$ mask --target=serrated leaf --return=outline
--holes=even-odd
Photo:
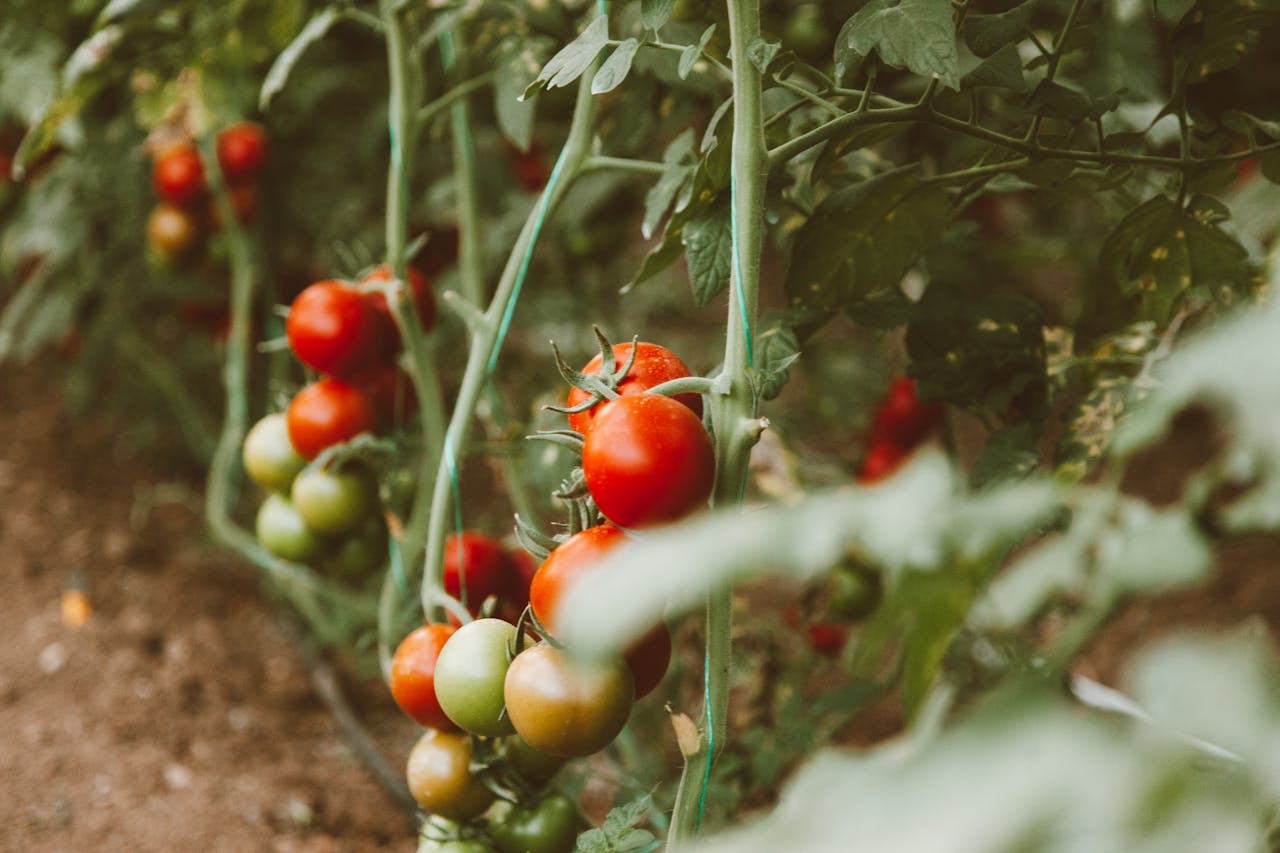
[[[960,79],[961,89],[987,87],[1010,89],[1017,92],[1026,91],[1027,86],[1023,73],[1022,62],[1016,46],[1009,44],[992,54]]]
[[[669,23],[675,4],[675,0],[642,0],[641,6],[642,22],[644,27],[650,30],[657,30]]]
[[[800,358],[800,343],[797,334],[789,324],[777,318],[772,318],[761,324],[755,340],[755,370],[752,376],[753,383],[760,397],[766,400],[776,398],[790,378],[790,369]]]
[[[312,16],[300,32],[276,58],[263,81],[258,100],[260,110],[265,112],[274,96],[283,89],[293,68],[308,48],[326,35],[331,27],[341,18],[341,12],[335,7],[326,7]]]
[[[495,115],[500,130],[507,139],[521,151],[527,151],[531,142],[537,104],[537,99],[521,99],[525,87],[523,81],[536,72],[540,65],[534,42],[516,45],[516,49],[507,51],[499,66],[499,70],[495,78],[493,91]]]
[[[545,86],[549,89],[567,86],[575,81],[588,69],[608,43],[608,17],[601,15],[594,20],[578,37],[563,48],[550,59],[536,78],[525,89],[522,98],[526,99]]]
[[[864,304],[891,297],[905,274],[937,237],[951,214],[951,199],[942,188],[923,184],[908,170],[887,173],[834,192],[824,199],[796,234],[786,286],[791,304],[832,312],[842,310],[855,311]]]
[[[968,290],[937,280],[927,288],[907,329],[907,347],[910,358],[909,373],[916,381],[921,398],[952,403],[1009,417],[1012,407],[1024,418],[1040,417],[1047,393],[1046,352],[1041,311],[1036,304],[1009,292]]]
[[[704,30],[697,44],[687,46],[682,52],[678,64],[677,71],[680,79],[687,79],[692,70],[715,31],[716,25],[713,23]]]
[[[951,0],[872,0],[848,20],[838,36],[853,52],[865,56],[875,51],[883,62],[892,67],[905,69],[924,77],[937,76],[942,84],[953,89],[959,89],[959,61]]]
[[[646,195],[644,218],[642,224],[642,235],[646,240],[651,238],[655,229],[670,209],[678,193],[690,179],[693,169],[688,166],[675,166],[666,169]]]
[[[621,43],[601,66],[593,79],[591,88],[592,94],[601,94],[611,91],[621,84],[631,70],[632,64],[639,47],[639,42],[633,38],[629,38]]]
[[[1025,479],[1038,468],[1042,460],[1037,447],[1037,437],[1030,423],[1021,423],[1000,429],[993,433],[970,469],[969,480],[971,488],[979,490],[1003,483]]]
[[[1101,256],[1104,267],[1120,284],[1124,292],[1141,300],[1143,317],[1164,324],[1170,319],[1185,295],[1193,289],[1209,292],[1220,285],[1235,290],[1248,289],[1255,279],[1246,251],[1237,241],[1215,226],[1199,221],[1168,198],[1157,196],[1129,213],[1117,226],[1104,243]]]
[[[961,34],[966,44],[974,54],[980,57],[990,57],[1006,47],[1014,46],[1029,32],[1031,17],[1038,0],[1028,0],[1004,13],[988,15],[972,15],[967,16],[961,29]]]
[[[764,74],[781,49],[781,43],[769,42],[761,38],[755,38],[748,44],[746,53],[748,58],[761,74]]]
[[[622,288],[624,292],[641,283],[657,275],[672,266],[682,255],[684,251],[679,230],[673,231],[670,223],[661,241],[647,253],[640,267],[627,284]]]
[[[1208,544],[1198,529],[1189,509],[1183,505],[1161,510],[1153,510],[1143,502],[1124,502],[1119,524],[1099,538],[1096,544],[1096,577],[1115,587],[1119,592],[1136,594],[1161,592],[1192,585],[1204,579],[1212,565],[1212,554]]]
[[[1038,115],[1070,121],[1080,121],[1086,119],[1096,119],[1118,107],[1120,102],[1119,94],[1115,93],[1095,98],[1062,85],[1054,81],[1044,80],[1037,86],[1028,102],[1028,109]]]
[[[682,241],[685,248],[690,282],[695,303],[700,307],[708,305],[728,284],[733,260],[733,234],[729,204],[719,204],[691,219],[685,226],[682,233]]]

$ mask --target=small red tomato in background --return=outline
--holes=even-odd
[[[871,444],[863,458],[857,477],[857,482],[868,485],[882,481],[895,472],[907,456],[907,451],[891,440],[876,440]]]
[[[362,432],[374,432],[376,428],[376,414],[373,404],[363,392],[334,378],[326,377],[303,388],[292,399],[286,413],[289,439],[300,455],[309,460],[328,447],[349,440]]]
[[[893,382],[876,412],[871,431],[871,442],[875,444],[877,440],[889,439],[906,448],[912,448],[926,436],[928,432],[940,423],[942,416],[942,407],[938,404],[924,404],[917,398],[915,380],[908,377],[899,377]]]
[[[532,193],[541,191],[546,185],[549,179],[552,166],[540,144],[534,139],[525,151],[507,141],[506,145],[508,158],[517,181],[526,192]]]
[[[403,425],[417,408],[418,400],[410,377],[392,361],[383,361],[375,364],[351,380],[352,384],[364,391],[373,402],[382,423],[389,427]]]
[[[685,406],[671,398],[650,394],[624,396],[598,407],[593,423],[584,438],[582,464],[586,485],[599,510],[613,523],[629,528],[655,525],[677,520],[701,508],[710,497],[715,477],[715,456],[711,440],[700,419]]]
[[[509,556],[502,544],[488,535],[474,531],[465,531],[460,534],[451,534],[445,541],[443,559],[443,583],[445,592],[466,604],[471,613],[476,614],[487,597],[499,594],[509,571],[508,564]]]
[[[615,390],[622,396],[640,394],[667,381],[691,376],[689,369],[675,353],[663,346],[647,342],[639,342],[635,345],[636,357],[631,368]],[[570,429],[585,434],[602,402],[585,411],[568,415]],[[701,394],[682,394],[673,398],[686,406],[700,419],[703,412]],[[633,347],[630,342],[613,346],[615,362],[609,372],[619,370],[630,357]],[[569,390],[568,407],[576,407],[591,398],[588,392],[575,387]],[[580,372],[587,374],[600,374],[603,360],[601,354],[596,354]]]
[[[539,567],[539,563],[521,548],[508,552],[507,570],[503,582],[501,596],[504,607],[503,615],[516,618],[530,602],[530,592],[532,581]]]
[[[180,206],[188,206],[201,198],[206,190],[206,182],[202,163],[197,149],[189,143],[178,143],[162,150],[156,157],[153,167],[153,182],[158,196],[164,200]]]
[[[441,708],[435,690],[435,666],[441,649],[456,630],[452,625],[428,624],[413,631],[402,640],[395,652],[390,670],[390,689],[395,702],[411,718],[422,726],[444,730],[455,729],[454,725]]]
[[[253,220],[257,212],[258,200],[257,191],[253,186],[241,184],[242,185],[230,185],[225,189],[237,223],[245,224]],[[218,229],[222,227],[222,220],[218,204],[211,197],[208,208],[208,219],[213,228]]]
[[[354,287],[337,281],[329,280],[311,284],[297,296],[291,305],[286,322],[286,334],[291,350],[302,363],[318,371],[343,378],[354,377],[376,362],[389,356],[392,344],[366,296]]]
[[[837,624],[820,622],[810,625],[807,630],[809,646],[817,653],[828,657],[836,657],[842,650],[848,636],[848,628]]]
[[[238,182],[253,178],[259,173],[265,164],[267,156],[267,139],[265,131],[261,125],[253,122],[241,122],[227,127],[217,135],[216,142],[217,159],[222,172],[229,182]]]
[[[413,298],[420,325],[424,331],[430,331],[434,323],[436,312],[436,304],[434,294],[426,277],[413,267],[408,267],[406,276]],[[368,290],[367,297],[373,308],[378,314],[384,327],[388,327],[397,347],[399,346],[399,332],[384,294],[376,290]],[[393,274],[389,265],[383,264],[366,275],[360,282],[361,286],[391,281]]]

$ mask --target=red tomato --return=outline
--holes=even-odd
[[[456,728],[441,708],[436,695],[434,678],[436,661],[443,646],[456,630],[452,625],[428,624],[412,632],[403,639],[395,652],[390,671],[390,690],[397,705],[411,718],[424,727],[448,730]]]
[[[434,294],[426,277],[413,267],[409,267],[406,274],[420,324],[424,331],[429,331],[434,323],[436,312],[436,304]],[[389,327],[398,348],[399,342],[399,332],[384,294],[376,290],[369,290],[367,298],[381,319],[384,327]],[[384,263],[366,275],[360,282],[361,286],[390,281],[393,277],[390,266]]]
[[[258,198],[256,189],[250,185],[243,184],[239,185],[227,185],[226,190],[236,221],[242,224],[252,221],[256,214]],[[208,217],[210,224],[216,229],[221,228],[222,224],[221,215],[218,206],[214,200],[210,198]]]
[[[465,530],[462,534],[452,534],[445,540],[443,560],[443,581],[445,592],[465,603],[473,614],[479,613],[482,603],[490,596],[499,594],[509,571],[508,564],[509,558],[505,548],[496,540],[482,533]]]
[[[611,524],[603,524],[579,532],[557,547],[538,569],[530,582],[529,599],[534,615],[552,633],[559,629],[559,605],[565,591],[582,577],[592,572],[608,553],[629,539],[625,531]],[[646,696],[660,683],[669,665],[672,650],[670,634],[664,622],[659,624],[629,646],[625,654],[626,662],[633,674],[636,699]]]
[[[613,523],[630,528],[655,525],[680,519],[703,506],[710,497],[715,479],[715,457],[712,442],[700,419],[681,403],[669,398],[650,394],[628,395],[600,406],[583,444],[582,465],[586,485],[599,510]]]
[[[907,451],[891,440],[883,439],[878,440],[874,439],[863,458],[857,477],[859,483],[869,485],[882,481],[895,472],[907,456]]]
[[[538,141],[533,141],[527,150],[522,150],[509,142],[506,145],[509,162],[519,184],[529,193],[540,192],[546,185],[550,177],[551,166],[544,151]]]
[[[615,390],[622,396],[640,394],[669,380],[691,376],[689,369],[672,351],[658,344],[638,342],[635,362]],[[602,404],[598,404],[584,412],[568,415],[569,428],[584,435]],[[682,394],[673,398],[684,404],[700,419],[703,412],[701,394]],[[615,362],[610,372],[618,370],[627,362],[632,350],[631,342],[613,346]],[[587,401],[590,396],[587,391],[574,387],[568,393],[568,407],[574,407]],[[580,372],[588,374],[599,374],[603,358],[598,353]]]
[[[218,134],[216,141],[217,160],[223,173],[230,182],[240,181],[254,177],[261,171],[267,156],[267,140],[265,131],[261,125],[253,122],[241,122],[228,127]]]
[[[942,407],[938,404],[923,404],[915,394],[915,380],[908,377],[899,377],[892,384],[876,412],[871,431],[871,441],[874,445],[878,440],[891,440],[905,448],[915,447],[942,419]]]
[[[189,205],[202,197],[206,190],[206,183],[200,156],[196,148],[189,143],[179,143],[165,149],[158,154],[153,165],[153,180],[156,191],[160,198],[181,206]]]
[[[374,403],[382,423],[390,427],[403,425],[417,408],[418,400],[410,377],[391,360],[377,363],[352,380],[352,384],[362,389]]]
[[[0,153],[0,184],[6,183],[10,180],[12,172],[12,164],[13,160],[11,156]]]
[[[391,342],[386,337],[377,315],[366,296],[354,287],[337,281],[327,280],[310,285],[296,297],[290,308],[286,323],[286,333],[290,347],[300,361],[316,370],[343,378],[351,378],[389,354]]]
[[[829,623],[814,623],[808,627],[808,639],[810,647],[819,654],[829,657],[838,656],[844,647],[849,630],[845,626]]]
[[[539,567],[538,563],[527,553],[521,549],[508,552],[507,570],[504,579],[501,595],[504,606],[504,614],[518,618],[523,609],[529,604],[531,583]]]
[[[334,378],[326,377],[305,387],[294,396],[286,412],[289,439],[300,455],[309,460],[328,447],[348,440],[363,432],[374,432],[376,427],[376,414],[373,404],[363,392]]]

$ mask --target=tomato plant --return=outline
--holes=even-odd
[[[429,812],[451,820],[466,820],[482,814],[494,800],[494,793],[471,771],[472,751],[470,738],[467,734],[428,729],[419,738],[409,755],[406,772],[410,792],[421,807]]]
[[[677,520],[703,507],[710,496],[715,478],[715,458],[712,443],[700,420],[686,407],[673,399],[650,394],[621,397],[609,403],[596,414],[582,449],[584,479],[594,501],[606,518],[623,527],[642,527]]]
[[[553,755],[573,757],[590,755],[610,744],[626,724],[634,699],[634,685],[629,670],[622,662],[577,661],[565,650],[543,644],[524,650],[512,660],[505,676],[504,691],[507,713],[514,729],[525,742],[535,749]]]
[[[435,671],[440,652],[456,630],[452,625],[430,624],[414,630],[401,641],[395,652],[390,671],[390,689],[396,704],[411,718],[425,727],[443,730],[455,728],[441,707],[435,689]]]
[[[377,424],[377,417],[373,404],[365,393],[332,377],[326,377],[303,388],[291,400],[286,413],[289,440],[301,456],[308,460],[316,457],[322,450],[366,432],[375,432]]]

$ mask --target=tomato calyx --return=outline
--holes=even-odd
[[[602,401],[618,399],[619,395],[618,387],[633,369],[639,352],[639,337],[633,337],[631,347],[624,364],[618,366],[613,346],[598,326],[592,328],[600,347],[601,365],[599,372],[579,371],[572,369],[564,359],[555,343],[551,344],[557,369],[566,382],[573,387],[586,393],[588,398],[577,404],[564,407],[549,405],[545,409],[569,415],[584,413]],[[612,370],[606,368],[610,365],[614,366]]]

